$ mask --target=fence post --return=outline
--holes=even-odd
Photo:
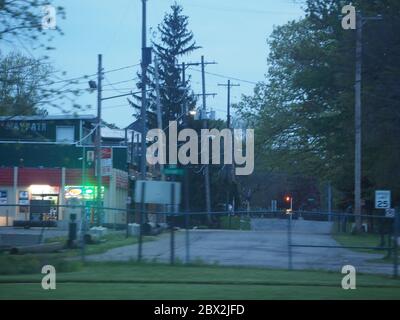
[[[288,228],[287,226],[288,235],[287,233],[288,239],[288,269],[291,270],[293,269],[292,260],[292,216],[291,212],[288,216]]]
[[[186,263],[187,265],[190,261],[190,250],[189,225],[189,213],[187,210],[185,213],[185,219],[186,237]]]
[[[175,254],[174,249],[174,231],[175,205],[175,185],[176,184],[172,183],[171,188],[171,201],[170,201],[172,205],[171,225],[170,228],[171,232],[170,243],[170,264],[173,265],[174,263],[175,258],[174,255]]]
[[[126,238],[130,237],[129,236],[129,225],[130,219],[129,221],[130,209],[130,204],[127,203],[126,208]]]
[[[138,247],[138,262],[140,262],[142,258],[142,246],[143,218],[143,214],[145,206],[145,192],[146,184],[145,182],[141,182],[142,185],[141,190],[141,201],[139,217],[139,228]]]
[[[398,243],[400,224],[400,213],[397,209],[395,213],[394,226],[394,242],[393,253],[394,257],[393,264],[394,270],[393,274],[394,278],[397,278],[398,276]]]
[[[86,208],[84,207],[82,207],[81,212],[81,252],[81,258],[82,262],[85,262],[85,257],[86,241],[85,237],[86,233]]]

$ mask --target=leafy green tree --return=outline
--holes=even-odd
[[[45,86],[47,77],[51,71],[51,67],[36,60],[28,58],[18,53],[11,53],[4,57],[0,55],[0,115],[5,115],[12,116],[37,114],[45,112],[39,106],[42,99],[47,96],[44,91],[47,90]]]
[[[256,128],[256,141],[258,153],[255,166],[268,170],[316,177],[321,181],[331,181],[340,193],[343,207],[353,202],[354,158],[354,102],[355,32],[342,29],[339,17],[345,1],[330,1],[314,0],[307,1],[305,18],[276,27],[269,40],[270,50],[267,80],[256,87],[253,95],[244,97],[237,107],[241,115],[248,123]],[[394,191],[395,199],[400,199],[400,189],[397,182],[400,174],[396,166],[400,157],[397,139],[399,132],[399,89],[395,79],[400,70],[399,56],[400,44],[396,35],[400,22],[399,15],[400,5],[398,1],[385,0],[370,2],[355,1],[355,5],[365,16],[384,15],[381,22],[369,22],[364,26],[363,85],[363,198],[372,200],[372,189],[384,187]]]
[[[27,57],[17,52],[11,52],[5,56],[0,53],[0,115],[13,117],[18,116],[40,114],[45,114],[48,107],[53,107],[65,112],[61,103],[64,100],[71,102],[73,98],[80,95],[83,91],[76,89],[68,89],[67,86],[74,82],[68,81],[62,81],[57,84],[58,80],[54,78],[55,73],[53,68],[50,63],[45,63],[41,60]],[[73,103],[73,109],[78,110],[82,107]],[[67,108],[70,109],[71,105]]]

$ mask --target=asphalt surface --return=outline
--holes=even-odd
[[[287,269],[289,260],[287,221],[278,219],[251,219],[252,231],[204,230],[189,230],[190,245],[189,254],[191,262],[201,262],[209,264],[264,267],[282,269]],[[393,268],[392,264],[372,263],[370,260],[383,258],[384,253],[373,254],[356,252],[348,249],[338,248],[314,248],[292,247],[292,261],[293,269],[303,269],[326,270],[340,272],[343,266],[349,264],[354,266],[358,272],[388,274],[392,274]],[[292,224],[292,244],[305,245],[334,246],[340,245],[329,235],[333,224],[329,222],[294,220]],[[170,235],[167,233],[162,235],[155,241],[143,243],[143,260],[157,262],[170,262]],[[137,259],[138,245],[132,245],[113,249],[105,253],[86,257],[90,261],[128,261]],[[184,263],[186,256],[186,231],[182,230],[175,233],[175,257]]]

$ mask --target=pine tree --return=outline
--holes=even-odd
[[[179,59],[191,53],[200,47],[196,45],[193,34],[188,28],[188,16],[183,15],[183,7],[175,3],[171,7],[171,12],[165,14],[163,21],[158,27],[158,39],[153,42],[154,54],[159,58],[159,71],[160,97],[162,109],[162,119],[164,128],[168,126],[168,122],[179,118],[182,114],[185,104],[190,111],[195,107],[196,101],[196,97],[190,89],[190,78],[188,77],[185,84],[182,83],[182,71],[179,65]],[[149,95],[149,109],[155,113],[157,109],[156,101],[154,68],[152,65],[148,72],[148,83],[151,91]],[[149,127],[157,127],[155,117],[149,117]],[[140,89],[141,84],[137,85]]]

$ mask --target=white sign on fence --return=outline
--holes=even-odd
[[[178,182],[154,181],[149,181],[137,180],[135,187],[135,202],[140,204],[141,200],[143,187],[144,187],[144,203],[157,204],[180,204],[181,199],[181,184]],[[172,201],[172,191],[174,189],[174,198]]]
[[[391,207],[391,192],[386,190],[376,190],[375,193],[375,209],[390,209]]]
[[[385,217],[394,218],[395,216],[395,209],[391,208],[392,209],[385,209]]]

